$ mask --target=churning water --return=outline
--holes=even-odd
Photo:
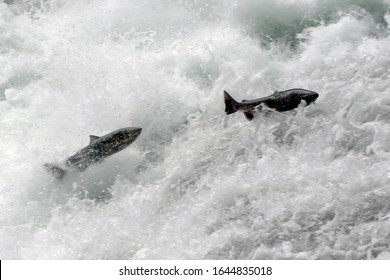
[[[0,2],[0,259],[390,259],[390,0],[384,0],[157,0],[13,0]],[[126,126],[143,127],[142,135],[130,147],[81,173],[74,173],[60,181],[55,179],[41,166],[45,163],[63,160],[88,144],[90,134],[101,135]],[[258,115],[249,123],[241,113],[225,116],[222,91],[227,89],[236,99],[256,98],[294,87],[310,89],[320,94],[316,104],[290,112]]]

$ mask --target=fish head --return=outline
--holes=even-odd
[[[311,91],[306,91],[308,92],[302,93],[300,94],[300,98],[306,102],[306,105],[308,105],[315,102],[319,96],[319,94],[315,92]]]
[[[141,134],[142,128],[134,127],[126,127],[128,128],[123,128],[118,130],[113,133],[104,141],[106,149],[113,151],[117,151],[121,150],[129,145],[135,141],[139,136]]]
[[[131,144],[132,143],[138,138],[142,131],[142,128],[136,127],[127,127],[129,128],[124,128],[118,133],[117,137],[119,141],[119,142],[123,142],[127,144]]]

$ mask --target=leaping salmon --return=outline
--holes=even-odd
[[[82,172],[88,168],[91,164],[102,161],[103,159],[112,155],[124,149],[136,140],[141,133],[142,129],[137,127],[129,127],[125,128],[119,129],[101,137],[90,135],[90,141],[89,145],[85,147],[75,154],[69,157],[65,162],[65,164],[60,164],[52,163],[44,165],[46,169],[52,173],[55,177],[59,179],[63,178],[68,169],[75,169]]]
[[[306,102],[305,106],[306,106],[312,103],[318,98],[319,94],[313,91],[302,89],[297,88],[283,91],[276,91],[271,95],[266,97],[250,100],[242,100],[242,102],[238,102],[232,98],[228,92],[224,91],[225,110],[226,114],[231,114],[241,110],[249,121],[253,119],[254,115],[253,114],[256,108],[260,109],[263,104],[268,107],[280,112],[285,111],[292,110],[298,107],[298,106],[302,101]]]

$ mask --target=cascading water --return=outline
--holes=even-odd
[[[178,0],[58,0],[36,1],[0,1],[0,198],[0,259],[390,259],[390,36],[390,0],[368,0],[257,0],[190,1]],[[130,126],[143,127],[142,135],[130,147],[81,173],[75,173],[57,181],[42,167],[44,163],[64,160],[88,143],[90,134],[103,135],[119,128]],[[310,89],[320,94],[316,104],[290,112],[258,115],[249,123],[241,113],[225,116],[222,90],[228,90],[234,97],[251,99],[269,95],[274,91],[298,87]]]

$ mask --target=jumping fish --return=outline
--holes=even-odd
[[[60,165],[55,163],[44,164],[45,168],[52,173],[55,177],[59,179],[63,178],[68,169],[75,169],[82,172],[88,168],[91,164],[102,161],[104,159],[124,149],[136,140],[141,133],[142,129],[137,127],[125,127],[127,128],[122,128],[100,137],[94,135],[90,135],[90,141],[89,145],[85,147],[67,159],[64,164]]]
[[[241,110],[249,121],[253,119],[254,115],[253,115],[255,108],[261,109],[261,106],[264,105],[277,111],[281,112],[295,109],[302,101],[306,102],[305,106],[306,106],[312,103],[318,98],[319,94],[313,91],[302,89],[291,89],[283,91],[276,91],[271,95],[269,96],[251,100],[242,100],[242,102],[238,102],[232,98],[228,92],[224,91],[225,110],[226,114],[230,114],[234,113]]]

